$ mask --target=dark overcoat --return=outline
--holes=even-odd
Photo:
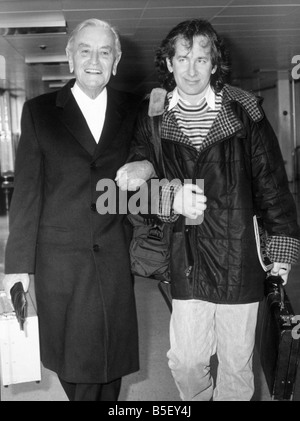
[[[5,273],[35,273],[35,286],[40,327],[41,357],[44,367],[56,372],[64,381],[79,383],[105,383],[138,370],[138,343],[136,311],[128,248],[129,237],[124,224],[124,215],[110,213],[101,215],[97,212],[97,200],[102,193],[96,189],[98,181],[105,179],[114,180],[117,171],[126,161],[131,140],[136,110],[138,103],[130,95],[108,88],[108,101],[104,127],[98,146],[94,139],[71,91],[73,80],[58,92],[43,95],[25,102],[22,117],[22,132],[16,158],[15,185],[10,211],[10,233],[6,249]]]

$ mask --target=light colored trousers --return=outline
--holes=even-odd
[[[170,368],[182,400],[187,401],[208,401],[212,399],[216,401],[248,401],[252,398],[254,390],[254,377],[252,369],[252,363],[255,340],[255,332],[257,319],[258,303],[235,305],[221,305],[198,300],[173,300],[173,309],[170,324],[170,349],[167,354]],[[218,359],[218,367],[216,384],[214,389],[213,381],[210,373],[210,359],[216,352]]]

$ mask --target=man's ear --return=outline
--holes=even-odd
[[[170,73],[174,72],[173,71],[173,67],[170,59],[168,58],[166,58],[166,61],[167,67]]]
[[[116,58],[113,65],[112,72],[113,76],[116,76],[117,72],[117,68],[121,58],[122,54],[121,52]]]
[[[215,65],[211,72],[211,74],[215,74],[216,70],[217,70],[217,66]]]
[[[71,73],[73,73],[74,69],[73,58],[71,53],[68,48],[67,50],[66,48],[66,54],[68,59],[69,65],[70,74]]]

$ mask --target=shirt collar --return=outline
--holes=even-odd
[[[107,91],[106,86],[102,91],[95,99],[91,99],[89,96],[84,93],[77,83],[76,81],[74,85],[71,89],[74,96],[76,100],[80,102],[82,104],[93,104],[94,106],[101,105],[105,105],[107,100]]]
[[[205,94],[201,99],[200,102],[205,96],[208,105],[212,110],[216,110],[216,106],[215,102],[216,98],[215,93],[211,87],[211,85],[209,84]],[[173,96],[171,97],[169,105],[168,110],[169,111],[175,107],[178,103],[180,97],[181,99],[182,101],[187,102],[181,98],[178,91],[177,86],[171,94]]]

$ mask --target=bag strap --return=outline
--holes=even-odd
[[[165,178],[165,169],[162,150],[161,139],[161,134],[162,116],[160,115],[161,116],[150,117],[152,134],[152,138],[151,140],[154,147],[154,150],[157,167],[158,168],[160,172],[159,176]]]
[[[161,141],[161,137],[162,117],[165,105],[165,100],[167,92],[166,90],[160,88],[156,88],[151,91],[150,97],[148,114],[150,118],[151,128],[152,134],[151,141],[153,145],[154,149],[155,158],[157,166],[160,172],[159,177],[165,177],[166,175],[163,157]]]

